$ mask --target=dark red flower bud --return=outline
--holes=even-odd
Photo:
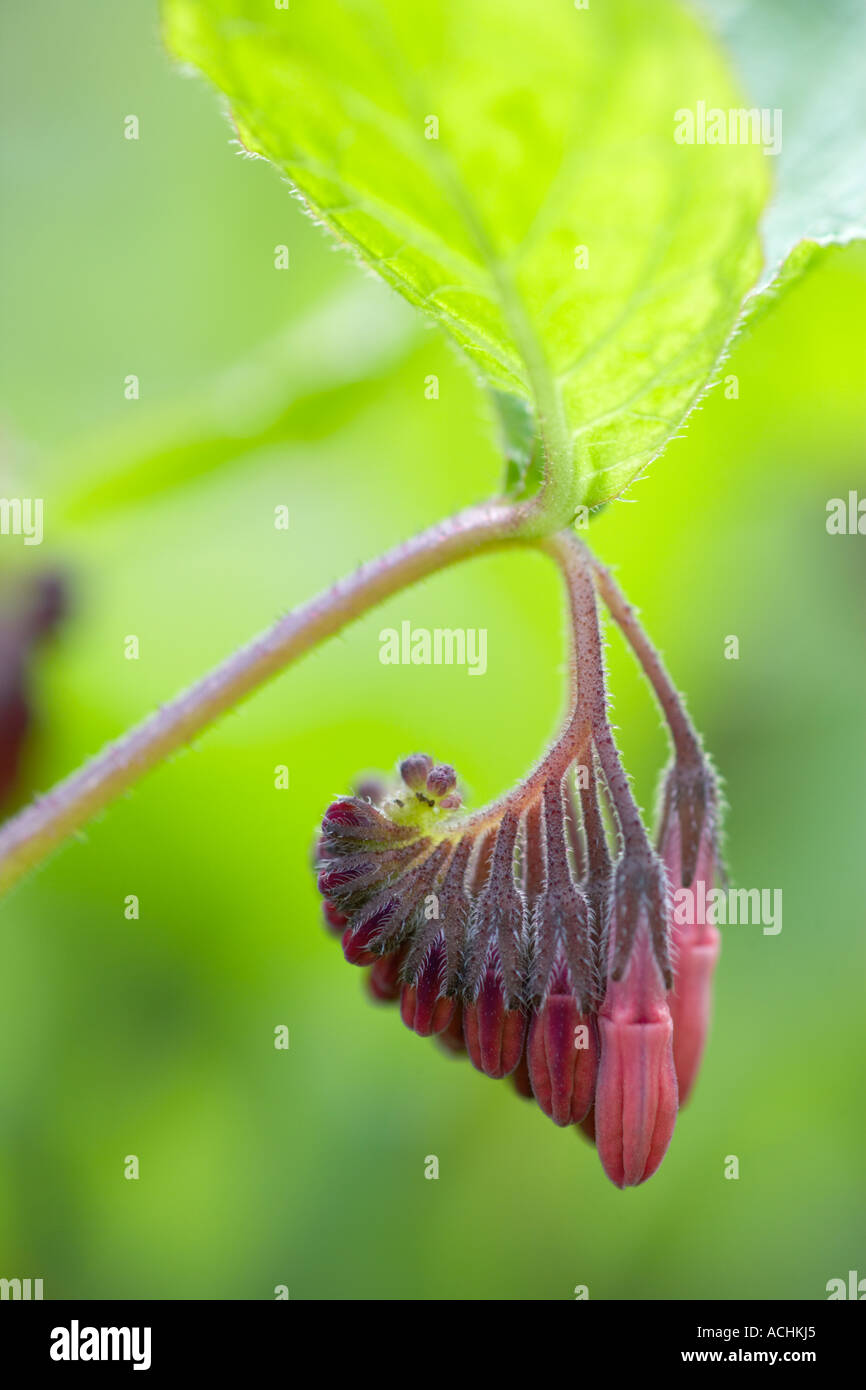
[[[518,1065],[523,1053],[526,1028],[526,1017],[519,1008],[509,1009],[506,1004],[501,978],[495,964],[491,962],[485,974],[479,990],[473,1001],[464,1005],[463,1019],[466,1048],[471,1060],[478,1070],[495,1079],[509,1075]]]
[[[345,958],[349,963],[359,965],[371,965],[382,952],[374,950],[398,909],[398,899],[392,894],[384,894],[373,910],[358,913],[344,933],[342,942]]]
[[[436,1041],[440,1044],[443,1050],[452,1055],[463,1055],[466,1051],[463,1026],[463,1007],[458,1003],[453,1016],[445,1029],[434,1036]]]
[[[357,854],[347,854],[322,860],[317,882],[320,892],[334,901],[338,908],[347,913],[366,904],[382,885],[398,881],[404,871],[423,859],[430,846],[429,838],[420,838],[408,844],[390,848],[369,847]]]
[[[465,991],[470,997],[489,971],[491,964],[501,980],[507,1007],[514,1009],[522,998],[526,954],[528,947],[528,923],[523,896],[516,883],[514,858],[519,822],[516,811],[507,810],[495,834],[487,883],[478,899],[471,923],[463,983]]]
[[[333,860],[327,861],[325,866],[320,869],[317,879],[317,889],[325,897],[334,895],[356,883],[364,880],[376,873],[377,865],[367,857],[359,856],[353,863],[350,859]]]
[[[533,1093],[542,1110],[559,1126],[578,1123],[585,1117],[593,1103],[598,1059],[598,1048],[595,1019],[580,1012],[572,994],[550,994],[530,1021],[526,1052]]]
[[[378,1002],[395,1002],[400,996],[402,988],[401,973],[403,953],[399,951],[377,959],[370,968],[367,980],[369,993]]]
[[[439,1033],[447,1028],[453,1017],[456,1007],[456,1000],[445,995],[445,952],[444,939],[440,936],[428,952],[413,982],[404,984],[401,997],[401,1016],[406,1026],[423,1036]]]
[[[332,901],[325,899],[322,905],[323,915],[326,925],[331,932],[336,935],[342,935],[348,923],[348,918],[336,908]]]
[[[474,835],[465,835],[459,841],[449,864],[447,872],[438,891],[438,918],[428,925],[431,940],[434,929],[441,926],[445,946],[446,958],[445,968],[446,972],[445,984],[446,992],[455,996],[459,990],[472,901],[466,883],[468,866],[476,843]],[[425,940],[423,950],[428,945]]]
[[[370,824],[372,820],[356,797],[345,797],[327,807],[323,820],[330,825],[335,824],[342,826],[356,827]]]

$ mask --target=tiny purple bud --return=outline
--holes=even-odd
[[[415,753],[403,760],[400,765],[400,775],[408,788],[414,791],[420,791],[424,788],[428,774],[433,767],[433,758],[426,754]]]
[[[501,983],[492,965],[488,970],[476,999],[464,1005],[464,1038],[470,1059],[478,1070],[495,1079],[507,1076],[518,1066],[523,1052],[526,1029],[526,1018],[520,1010],[507,1008]]]
[[[348,922],[348,918],[340,912],[332,901],[325,899],[322,905],[323,915],[327,928],[332,934],[342,936]]]
[[[449,765],[436,765],[428,774],[426,780],[426,787],[431,796],[438,798],[447,796],[455,790],[457,781],[455,769]]]
[[[362,914],[359,921],[346,929],[342,941],[345,958],[349,963],[359,965],[370,965],[382,954],[374,949],[376,943],[389,924],[398,907],[398,899],[394,896],[390,896],[372,912]]]
[[[443,1050],[452,1055],[458,1056],[466,1053],[463,1025],[463,1007],[458,1003],[450,1021],[444,1030],[434,1036],[436,1042],[440,1044]]]

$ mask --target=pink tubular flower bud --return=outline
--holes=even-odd
[[[526,1048],[528,1068],[534,1094],[541,1109],[559,1126],[580,1122],[592,1106],[596,1077],[598,1050],[595,1022],[592,1018],[581,1014],[572,994],[550,994],[531,1020]]]
[[[381,953],[377,952],[374,948],[382,933],[394,916],[398,907],[398,900],[392,896],[376,906],[376,909],[365,916],[356,924],[350,924],[343,933],[342,944],[345,958],[351,964],[366,966],[373,964]]]
[[[616,981],[611,973],[598,1020],[601,1052],[594,1110],[595,1137],[599,1156],[607,1176],[620,1188],[641,1184],[657,1170],[667,1150],[674,1129],[678,1104],[677,1082],[673,1059],[673,1023],[646,916],[642,909],[628,962],[621,978]],[[616,950],[616,922],[614,918],[609,933],[611,960]]]
[[[681,818],[671,806],[670,813],[665,816],[660,837],[662,854],[672,893],[671,932],[674,967],[674,982],[669,1001],[674,1027],[674,1057],[681,1107],[686,1103],[694,1086],[706,1043],[711,1013],[712,979],[721,950],[721,936],[715,925],[708,921],[707,898],[715,883],[717,868],[714,815],[708,817],[700,834],[693,880],[689,888],[683,884]]]
[[[518,1009],[507,1006],[499,973],[492,962],[486,972],[480,989],[474,1000],[464,1006],[463,1016],[465,1045],[470,1058],[478,1070],[495,1079],[501,1079],[515,1070],[523,1053],[526,1025],[525,1015]]]
[[[403,760],[400,765],[399,771],[404,782],[410,790],[418,791],[423,790],[428,772],[433,768],[433,758],[426,754],[415,753]]]

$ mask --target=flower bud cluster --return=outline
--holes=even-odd
[[[679,1106],[692,1086],[706,1035],[710,978],[719,947],[714,928],[703,925],[675,931],[670,913],[671,891],[716,872],[716,794],[713,773],[703,761],[700,776],[675,764],[665,779],[658,853],[627,840],[600,812],[595,762],[534,777],[486,813],[457,815],[461,802],[454,769],[417,753],[401,762],[399,789],[337,799],[324,814],[318,848],[318,883],[329,928],[340,934],[346,960],[367,969],[370,993],[379,1001],[398,1001],[403,1022],[421,1036],[435,1036],[450,1051],[465,1053],[477,1069],[494,1079],[508,1078],[558,1126],[578,1125],[595,1142],[606,1173],[619,1187],[641,1183],[655,1171],[667,1150]]]

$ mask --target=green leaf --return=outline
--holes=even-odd
[[[293,0],[287,11],[260,0],[167,0],[166,39],[177,56],[200,67],[228,97],[242,145],[276,163],[314,214],[369,266],[448,331],[494,390],[530,403],[556,477],[573,504],[597,505],[621,492],[662,448],[704,390],[761,263],[756,229],[765,191],[767,161],[756,147],[689,145],[674,141],[675,111],[703,102],[727,108],[741,104],[721,51],[690,11],[666,0],[607,0],[582,10],[567,0],[432,0],[419,8],[398,0]]]
[[[774,299],[814,261],[816,247],[866,237],[866,83],[863,70],[866,47],[866,7],[861,0],[726,0],[702,0],[741,73],[750,105],[781,114],[781,149],[770,159],[775,187],[762,228],[767,260],[759,289]]]

